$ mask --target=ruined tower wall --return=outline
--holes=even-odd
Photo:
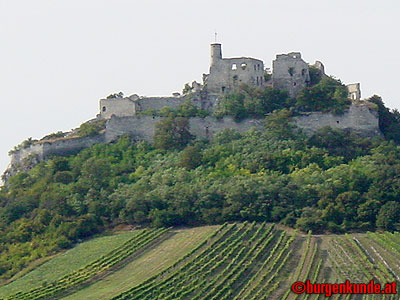
[[[174,109],[178,108],[178,106],[184,103],[186,99],[187,98],[183,97],[179,96],[180,97],[143,97],[136,101],[136,107],[137,111],[144,111],[152,109],[159,110],[164,107],[168,107]]]
[[[103,118],[107,119],[114,115],[122,117],[127,116],[132,116],[136,114],[136,107],[135,102],[128,98],[113,98],[109,99],[101,99],[100,102],[100,116]]]
[[[305,87],[310,80],[309,71],[309,67],[307,63],[303,61],[299,52],[292,52],[292,53],[277,55],[275,60],[273,62],[273,72],[272,77],[273,83],[273,87],[281,90],[285,90],[290,93],[288,94],[292,97],[296,96],[299,91]]]

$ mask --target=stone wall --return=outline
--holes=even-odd
[[[273,87],[282,90],[286,90],[290,95],[292,97],[296,96],[298,92],[306,86],[310,79],[309,74],[309,68],[308,64],[303,61],[299,52],[291,52],[293,53],[283,54],[277,55],[275,60],[273,62],[273,73],[272,77],[273,83]]]
[[[18,151],[11,156],[11,165],[17,164],[30,155],[37,155],[40,160],[52,155],[65,155],[73,153],[98,143],[108,143],[113,141],[125,134],[129,134],[140,140],[145,140],[151,142],[154,136],[155,126],[163,117],[143,116],[117,117],[113,116],[107,122],[104,134],[92,137],[62,139],[52,142],[43,142]],[[294,118],[294,123],[308,134],[311,134],[320,129],[327,126],[340,129],[351,130],[365,136],[381,136],[378,120],[377,113],[366,105],[352,105],[348,111],[341,115],[337,115],[318,112],[304,113]],[[236,122],[232,117],[226,117],[219,119],[210,116],[205,118],[196,117],[189,119],[190,132],[194,135],[201,138],[210,138],[218,132],[229,127],[243,133],[253,127],[262,131],[263,127],[262,120],[258,119],[246,119],[240,122]]]
[[[227,58],[222,58],[221,44],[215,43],[211,45],[211,62],[209,74],[205,75],[204,82],[207,91],[213,93],[225,93],[231,91],[240,84],[246,84],[252,86],[263,86],[264,82],[264,65],[262,60],[247,57]]]
[[[105,142],[105,134],[94,136],[93,137],[75,138],[60,139],[52,142],[40,142],[29,147],[21,150],[17,151],[11,155],[11,167],[22,164],[29,156],[35,155],[39,161],[43,160],[50,156],[54,155],[58,155],[62,156],[75,153],[85,148],[87,148],[97,144]]]
[[[112,98],[108,99],[101,99],[100,102],[100,116],[103,118],[107,119],[114,115],[122,117],[127,116],[132,116],[136,114],[136,106],[134,101],[129,98]]]
[[[346,86],[348,90],[348,97],[353,100],[360,100],[361,98],[361,94],[360,83],[355,83],[351,84],[347,84]]]
[[[170,108],[175,109],[180,105],[184,103],[186,99],[187,98],[183,96],[179,96],[177,97],[143,97],[136,101],[136,107],[137,111],[143,111],[147,110],[152,109],[158,110],[166,106]]]
[[[329,114],[318,112],[305,113],[295,118],[296,125],[304,130],[305,133],[310,134],[322,128],[327,126],[340,129],[350,130],[364,136],[380,136],[379,123],[377,112],[371,109],[366,105],[351,105],[350,109],[342,115]]]
[[[12,153],[10,156],[10,165],[13,166],[17,165],[24,161],[28,156],[32,155],[36,155],[39,160],[43,160],[44,156],[43,151],[43,145],[41,144],[34,144],[27,148],[21,149]]]
[[[105,140],[107,143],[116,140],[120,136],[127,134],[131,135],[139,140],[152,141],[154,134],[155,124],[161,120],[161,117],[144,116],[122,117],[113,117],[107,121],[106,126]]]
[[[107,123],[106,128],[106,133],[105,138],[106,142],[110,142],[125,134],[129,134],[139,140],[145,140],[151,142],[154,136],[155,126],[163,117],[142,116],[140,117],[124,117],[120,118],[116,117],[112,117]],[[189,118],[189,129],[192,134],[200,138],[210,138],[218,132],[224,129],[231,128],[240,132],[244,132],[254,127],[261,130],[262,128],[262,120],[246,119],[240,122],[236,122],[232,117],[225,117],[221,119],[218,119],[214,117],[209,117],[201,118],[199,117]]]
[[[381,135],[379,128],[377,113],[366,105],[352,105],[348,111],[342,115],[337,115],[317,112],[307,113],[295,117],[294,121],[297,126],[304,130],[305,134],[311,134],[320,129],[327,126],[340,129],[351,130],[365,136],[377,136]],[[153,141],[155,125],[163,118],[159,117],[143,116],[141,117],[127,117],[123,118],[113,117],[107,122],[106,129],[106,141],[110,142],[127,133],[133,135],[138,139],[142,139],[148,141]],[[262,120],[258,119],[247,119],[237,122],[231,117],[226,117],[219,119],[212,117],[201,118],[196,117],[189,119],[190,132],[194,135],[201,138],[210,138],[218,132],[227,128],[231,128],[240,132],[244,132],[252,128],[263,130]]]
[[[121,136],[127,134],[131,135],[138,140],[144,140],[150,142],[153,140],[156,125],[163,117],[139,116],[120,117],[112,116],[106,123],[105,133],[94,137],[61,139],[51,142],[43,142],[33,145],[28,148],[20,150],[11,155],[11,168],[4,173],[10,175],[14,174],[19,170],[18,166],[24,163],[30,156],[35,156],[34,162],[36,163],[53,155],[66,155],[75,153],[82,149],[87,148],[95,144],[104,143],[108,143],[116,140]],[[379,129],[377,113],[365,105],[352,105],[348,111],[341,115],[336,115],[317,112],[305,113],[294,118],[295,124],[302,129],[307,134],[311,134],[320,129],[327,126],[341,129],[350,130],[364,136],[372,137],[382,135]],[[190,132],[197,137],[210,139],[218,132],[224,129],[230,128],[241,132],[245,132],[252,128],[260,130],[264,130],[262,119],[247,119],[237,122],[231,117],[226,117],[219,119],[210,116],[205,118],[196,117],[189,119],[189,124]]]
[[[219,119],[212,117],[201,118],[199,117],[189,119],[190,132],[194,135],[199,138],[205,138],[210,139],[218,132],[228,128],[236,130],[240,132],[245,132],[253,128],[261,130],[263,129],[263,121],[258,119],[247,119],[237,122],[231,117],[227,117],[229,116]]]

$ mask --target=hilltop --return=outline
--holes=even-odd
[[[69,248],[81,241],[120,225],[155,227],[211,225],[241,221],[274,222],[306,232],[321,233],[340,233],[398,229],[400,213],[399,170],[400,114],[387,108],[377,95],[361,101],[359,90],[353,91],[339,80],[326,75],[322,64],[309,65],[302,61],[298,53],[276,57],[277,71],[286,68],[286,73],[268,73],[258,60],[244,58],[223,59],[213,44],[214,60],[204,84],[185,87],[185,94],[175,96],[177,106],[164,106],[157,109],[143,109],[144,103],[163,104],[160,98],[124,97],[120,94],[112,95],[100,103],[100,115],[71,132],[50,134],[38,141],[29,139],[11,151],[13,164],[4,177],[7,183],[0,191],[0,279],[8,280],[31,263]],[[217,85],[224,73],[222,67],[236,63],[236,69],[228,72],[246,72],[233,81],[225,82],[223,94]],[[255,79],[262,70],[265,79]],[[288,84],[294,89],[285,90],[283,85]],[[237,64],[244,59],[247,65]],[[291,68],[292,63],[302,69]]]
[[[272,64],[274,69],[266,68],[262,60],[249,57],[223,58],[222,53],[222,44],[212,43],[211,49],[209,74],[203,74],[203,83],[186,84],[181,94],[177,92],[172,96],[158,97],[145,97],[134,94],[125,98],[122,92],[112,94],[99,101],[99,111],[96,118],[85,123],[79,128],[70,132],[59,132],[47,135],[39,141],[28,139],[10,151],[11,165],[2,178],[6,183],[8,178],[20,170],[27,170],[39,162],[51,156],[73,154],[80,150],[99,143],[108,143],[116,141],[119,137],[128,134],[138,140],[153,141],[157,124],[164,118],[170,115],[178,115],[188,118],[187,122],[188,132],[197,138],[212,139],[215,134],[222,130],[229,128],[244,132],[252,128],[260,130],[269,130],[259,120],[275,110],[290,109],[293,115],[292,121],[310,135],[326,126],[352,131],[364,136],[378,136],[382,134],[380,130],[377,107],[373,102],[361,98],[361,91],[359,83],[345,85],[339,80],[325,73],[323,62],[317,61],[312,65],[305,62],[299,52],[277,55]]]

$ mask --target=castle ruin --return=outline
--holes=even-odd
[[[127,97],[119,97],[118,95],[99,100],[100,108],[99,117],[106,119],[110,119],[113,115],[117,117],[123,117],[134,116],[141,112],[151,110],[158,110],[164,107],[168,107],[175,109],[189,99],[193,104],[202,109],[212,111],[221,96],[227,93],[232,92],[241,84],[245,84],[256,88],[273,87],[278,89],[287,91],[291,97],[295,97],[301,90],[310,85],[310,75],[309,71],[310,65],[303,60],[300,52],[293,52],[286,54],[278,54],[272,64],[272,75],[265,69],[263,60],[247,57],[224,58],[222,55],[222,45],[219,43],[212,43],[211,48],[210,65],[208,74],[203,74],[203,83],[201,84],[194,81],[190,87],[191,93],[190,97],[175,92],[173,96],[157,97],[141,97],[135,94]],[[349,98],[353,100],[361,99],[360,83],[347,85],[349,92]],[[311,66],[319,70],[322,76],[326,76],[324,66],[321,62],[317,61]]]
[[[234,91],[241,83],[258,88],[272,87],[287,91],[291,97],[295,97],[301,90],[310,85],[310,65],[303,60],[299,52],[277,55],[272,64],[272,75],[265,68],[262,60],[249,57],[223,58],[221,44],[214,42],[211,46],[211,61],[208,75],[203,73],[203,84],[193,82],[186,94],[175,93],[171,96],[161,97],[142,97],[135,94],[125,98],[121,93],[100,100],[100,111],[97,118],[105,121],[105,129],[97,136],[80,138],[74,135],[73,131],[66,134],[66,138],[59,138],[55,140],[48,140],[44,139],[26,148],[16,150],[11,153],[11,162],[10,166],[3,175],[5,179],[21,170],[21,166],[31,166],[53,155],[67,155],[99,143],[108,143],[116,140],[124,134],[129,134],[138,140],[152,141],[157,123],[163,117],[140,114],[150,110],[157,111],[165,107],[176,109],[187,101],[201,109],[212,112],[221,97],[225,94]],[[351,130],[365,136],[380,136],[377,112],[361,101],[353,103],[348,111],[341,116],[328,113],[314,112],[304,113],[293,118],[296,125],[309,135],[325,126],[347,130]],[[231,128],[243,133],[251,128],[265,130],[261,119],[247,119],[237,122],[229,115],[218,119],[210,115],[204,118],[196,117],[189,119],[189,130],[195,137],[211,139],[214,134],[224,129]],[[350,100],[357,100],[361,98],[360,83],[347,85]],[[317,61],[312,67],[316,68],[322,76],[326,76],[323,63]]]

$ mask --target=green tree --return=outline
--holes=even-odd
[[[386,139],[394,140],[398,144],[400,144],[400,115],[399,111],[395,109],[391,111],[389,108],[385,107],[384,103],[381,97],[377,95],[375,95],[367,99],[371,102],[377,105],[378,109],[379,121],[379,127]]]
[[[292,113],[286,109],[278,110],[273,112],[266,117],[264,122],[265,124],[265,129],[273,133],[277,137],[284,139],[293,138],[294,136],[294,130],[296,127],[292,122]]]
[[[200,145],[196,144],[197,145],[190,145],[185,148],[180,154],[179,161],[179,165],[189,170],[193,169],[197,167],[201,164],[202,160],[202,155]]]
[[[157,148],[166,150],[171,149],[181,149],[185,147],[193,137],[189,131],[189,123],[187,118],[181,117],[169,117],[162,120],[156,124],[154,139],[154,143]]]
[[[307,87],[300,91],[296,99],[296,108],[301,111],[319,111],[328,112],[341,113],[351,105],[351,101],[348,97],[348,92],[346,86],[339,81],[331,77],[323,77],[320,82],[311,87]]]
[[[383,205],[379,211],[376,223],[379,229],[392,231],[396,230],[400,230],[400,203],[394,201],[390,201]]]

